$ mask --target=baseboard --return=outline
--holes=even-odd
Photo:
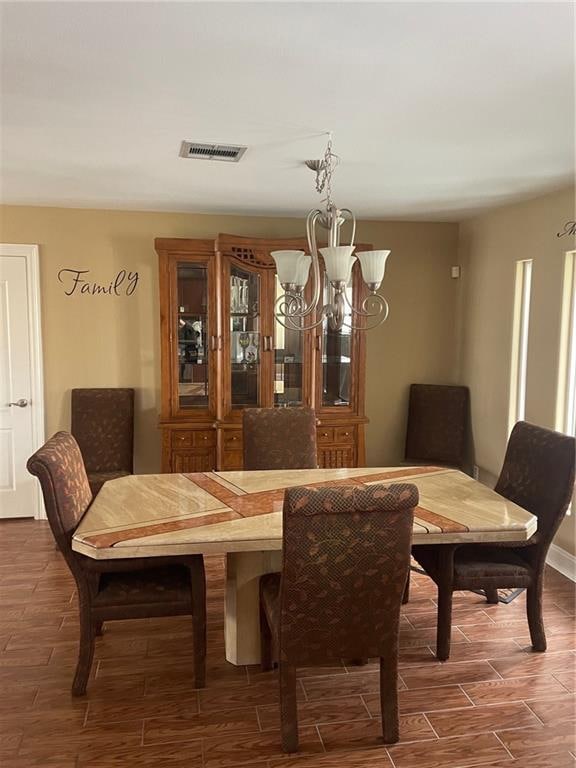
[[[576,557],[557,545],[551,543],[547,558],[547,564],[571,580],[576,582]]]

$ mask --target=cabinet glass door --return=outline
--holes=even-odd
[[[177,309],[176,327],[177,331],[178,401],[179,409],[207,409],[209,404],[208,325],[207,303],[208,271],[206,266],[179,262],[177,266]]]
[[[256,407],[260,405],[260,388],[262,341],[261,312],[261,279],[258,274],[231,264],[230,275],[230,352],[231,376],[231,402],[233,408]]]
[[[303,402],[303,363],[304,335],[301,331],[287,329],[274,318],[274,405],[279,407],[300,406]],[[275,274],[275,299],[281,296],[284,292]]]
[[[345,326],[340,330],[332,330],[325,317],[322,326],[322,407],[336,407],[349,406],[351,401],[352,345],[352,332],[350,328]],[[325,280],[324,299],[325,304],[332,300],[333,290]],[[352,301],[353,289],[350,284],[345,291],[350,304]],[[351,311],[346,306],[347,322],[350,323]]]

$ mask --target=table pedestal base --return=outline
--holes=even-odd
[[[260,663],[259,591],[259,579],[263,574],[281,571],[282,559],[282,552],[278,550],[265,552],[251,551],[227,553],[225,608],[225,645],[227,662],[237,665],[252,665]]]

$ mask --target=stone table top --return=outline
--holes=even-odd
[[[316,486],[351,483],[356,484],[411,482],[419,488],[420,502],[415,512],[413,544],[436,543],[526,541],[536,532],[538,518],[460,471],[435,467],[391,467],[387,468],[365,468],[216,472],[180,474],[133,475],[107,482],[97,495],[74,534],[72,545],[74,550],[96,559],[126,558],[185,554],[280,550],[282,546],[282,509],[284,489],[297,485]]]

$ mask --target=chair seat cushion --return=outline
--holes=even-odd
[[[100,578],[98,593],[94,600],[94,606],[146,605],[160,603],[191,603],[191,590],[190,571],[185,566],[173,565],[160,568],[114,573],[103,573]]]
[[[526,586],[531,581],[533,572],[529,563],[521,554],[521,550],[513,547],[495,546],[475,544],[461,546],[456,549],[454,557],[454,588],[481,588],[487,585],[498,586]],[[432,545],[413,547],[414,557],[427,573],[436,581],[439,573],[437,560],[438,548]]]
[[[275,635],[278,630],[280,615],[280,597],[281,573],[271,573],[261,577],[260,585],[262,605],[266,614],[270,628]]]
[[[494,547],[487,545],[468,545],[459,548],[456,552],[454,562],[455,580],[457,584],[463,579],[502,578],[506,580],[531,578],[532,570],[530,566],[515,549],[504,547]]]

